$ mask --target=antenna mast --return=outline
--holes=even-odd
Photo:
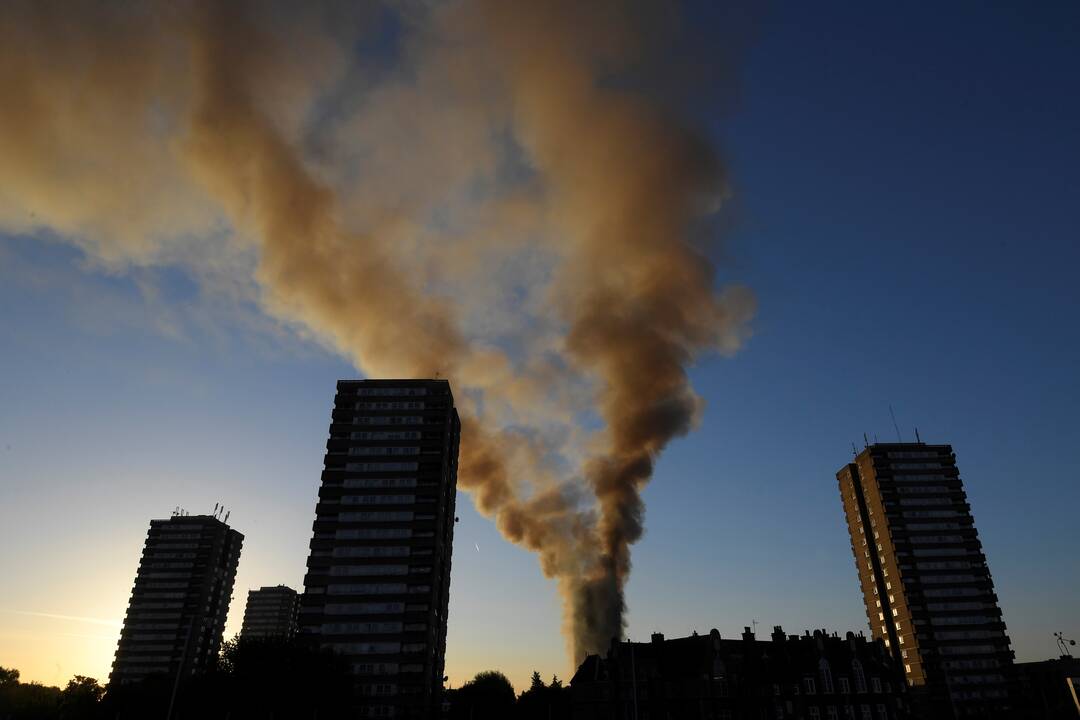
[[[902,438],[895,416],[892,405],[890,403],[889,408],[890,414],[897,436],[898,442],[901,443],[903,442]]]

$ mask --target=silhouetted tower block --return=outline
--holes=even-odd
[[[301,633],[347,657],[356,679],[357,703],[368,717],[430,717],[439,703],[444,669],[460,424],[448,382],[444,380],[370,380],[338,382],[300,614]]]
[[[288,639],[294,637],[298,628],[299,595],[295,590],[283,585],[263,587],[257,590],[249,590],[241,633],[243,639],[260,639],[269,638]]]
[[[926,700],[925,717],[997,717],[1007,713],[1011,705],[1009,683],[1013,654],[951,446],[919,443],[876,443],[868,446],[837,475],[870,628],[904,666],[907,682]]]
[[[217,656],[221,643],[244,536],[213,516],[194,516],[178,514],[168,519],[151,521],[110,677],[111,685],[138,681],[155,674],[186,677],[205,669]]]

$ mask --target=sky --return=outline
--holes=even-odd
[[[736,101],[721,114],[703,97],[698,112],[728,164],[732,188],[719,280],[751,287],[758,304],[748,341],[732,356],[706,355],[691,370],[692,383],[707,405],[698,428],[668,446],[646,491],[645,537],[633,547],[626,636],[739,633],[744,626],[867,630],[834,474],[864,437],[893,440],[892,406],[902,438],[953,445],[1018,661],[1056,656],[1052,632],[1079,635],[1080,563],[1073,549],[1079,536],[1080,292],[1076,210],[1080,205],[1080,100],[1074,71],[1080,61],[1080,11],[1075,4],[956,3],[894,6],[776,3],[747,25],[735,69]],[[149,520],[182,506],[195,514],[223,501],[245,539],[226,635],[238,632],[248,588],[302,582],[336,379],[359,376],[349,359],[248,303],[212,296],[179,265],[106,269],[60,235],[0,234],[0,556],[0,665],[18,668],[25,679],[60,685],[75,673],[106,679]],[[502,669],[521,690],[532,671],[569,677],[558,594],[530,553],[512,545],[462,497],[454,550],[446,673],[455,687],[483,669]]]

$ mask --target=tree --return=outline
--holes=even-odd
[[[79,675],[75,675],[61,692],[60,696],[59,719],[64,720],[80,720],[93,717],[105,692],[96,679]]]
[[[513,717],[516,697],[513,687],[505,675],[497,671],[485,671],[478,674],[470,681],[458,689],[447,692],[447,699],[450,703],[450,718],[464,720],[502,720]]]
[[[534,672],[530,688],[519,696],[517,707],[517,715],[520,720],[554,720],[570,716],[570,700],[569,689],[564,687],[562,681],[555,675],[549,685],[545,685],[541,679],[539,673]]]
[[[11,685],[17,685],[19,682],[20,672],[16,669],[11,669],[0,667],[0,687]]]

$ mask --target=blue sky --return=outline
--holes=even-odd
[[[752,287],[760,302],[752,339],[734,358],[708,358],[692,371],[707,408],[701,428],[669,447],[647,492],[646,536],[636,547],[628,595],[630,637],[718,630],[729,637],[756,619],[762,627],[866,629],[834,475],[864,434],[892,440],[891,404],[906,440],[917,425],[924,440],[953,444],[1019,660],[1054,656],[1052,631],[1079,634],[1080,568],[1074,549],[1080,534],[1080,415],[1080,300],[1078,232],[1080,132],[1080,9],[1074,4],[873,6],[779,3],[756,19],[739,68],[737,105],[710,125],[732,168],[733,221],[720,276]],[[246,308],[209,301],[179,269],[109,274],[60,241],[0,236],[0,534],[5,595],[0,604],[0,665],[20,667],[28,678],[58,684],[74,673],[106,676],[116,638],[115,626],[19,614],[33,612],[119,621],[149,521],[182,504],[194,513],[223,500],[246,539],[228,632],[238,630],[247,588],[302,580],[335,380],[357,374],[345,360]],[[530,554],[509,545],[465,501],[456,537],[447,670],[456,686],[481,669],[503,668],[520,687],[532,670],[567,675],[557,596]],[[146,279],[163,293],[151,298]]]

